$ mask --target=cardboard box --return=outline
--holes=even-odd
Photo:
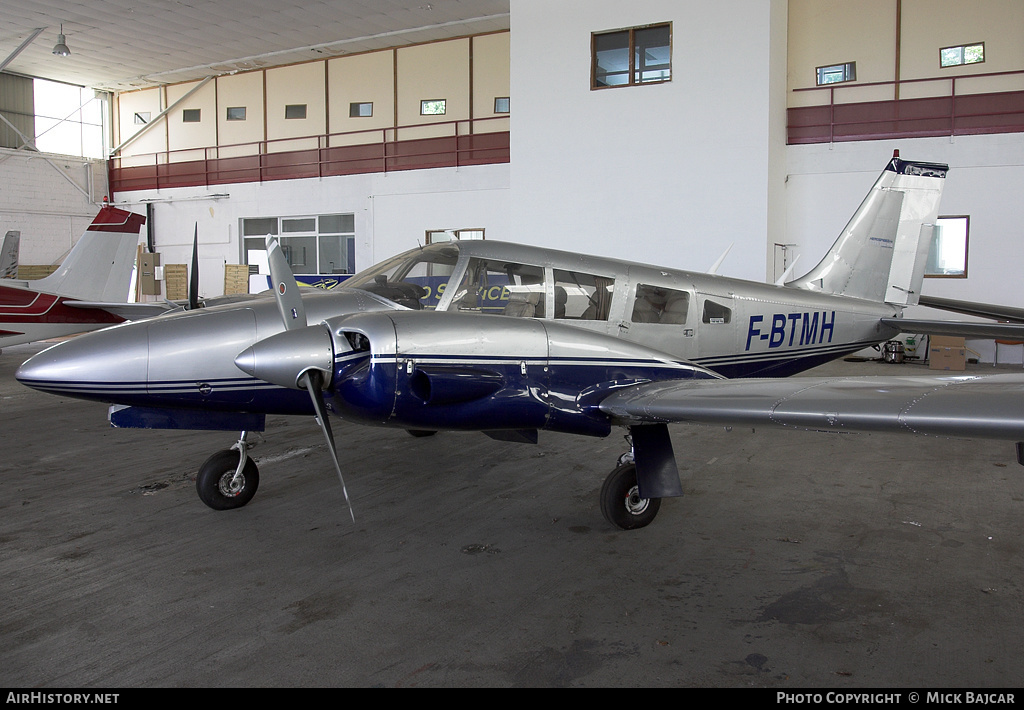
[[[965,341],[964,337],[942,336],[930,336],[928,352],[930,370],[964,371],[966,366],[966,352]]]

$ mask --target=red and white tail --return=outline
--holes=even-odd
[[[145,221],[144,216],[105,205],[54,273],[33,283],[31,289],[86,301],[121,302],[126,300],[135,259],[140,230]]]

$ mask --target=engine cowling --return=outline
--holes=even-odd
[[[333,383],[328,392],[329,401],[337,413],[366,422],[422,429],[453,429],[476,430],[544,427],[547,410],[547,336],[543,325],[533,320],[443,313],[402,311],[383,314],[360,314],[327,321],[336,344],[339,340],[353,345],[352,356],[362,355],[358,362],[336,363]]]
[[[710,372],[633,343],[566,324],[536,319],[474,314],[407,310],[353,314],[327,319],[320,324],[293,329],[262,340],[238,355],[236,364],[251,375],[284,387],[299,389],[306,387],[305,373],[315,370],[323,373],[324,396],[331,412],[362,423],[428,430],[521,431],[542,429],[598,436],[610,434],[612,420],[597,405],[610,391],[642,382],[715,376]]]

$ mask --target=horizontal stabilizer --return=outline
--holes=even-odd
[[[994,319],[1003,321],[1024,323],[1024,308],[949,299],[922,295],[919,301],[919,305],[963,314]]]
[[[777,379],[695,380],[640,384],[610,394],[599,407],[619,423],[684,422],[702,424],[757,426],[774,425],[818,431],[906,433],[961,438],[982,438],[1024,442],[1024,373],[981,376],[909,376],[838,378],[800,377]]]
[[[960,336],[967,338],[991,338],[1011,340],[1024,340],[1024,323],[998,323],[924,320],[897,318],[884,318],[880,321],[885,325],[899,329],[901,333],[914,334]]]

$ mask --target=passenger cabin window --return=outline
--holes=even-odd
[[[638,323],[684,324],[687,320],[690,298],[688,292],[679,290],[643,284],[637,286],[632,312],[631,322]]]
[[[544,271],[543,267],[496,260],[472,259],[458,288],[451,306],[451,310],[470,311],[519,317],[544,317],[546,309]]]
[[[554,279],[554,318],[559,319],[594,320],[607,321],[609,316],[614,279],[580,272],[557,270],[553,271]]]

